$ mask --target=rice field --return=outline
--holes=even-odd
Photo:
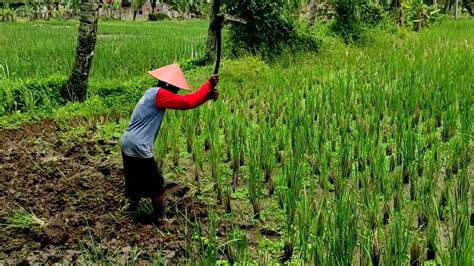
[[[474,22],[470,20],[449,20],[432,29],[416,33],[401,31],[392,35],[380,32],[373,42],[363,47],[347,46],[335,39],[327,38],[320,52],[283,56],[271,64],[254,57],[224,61],[219,88],[222,98],[189,112],[168,112],[155,147],[155,157],[168,182],[177,182],[188,187],[186,201],[169,206],[168,216],[172,224],[155,229],[134,224],[131,230],[141,231],[140,242],[133,241],[133,257],[111,242],[111,236],[95,233],[105,224],[111,228],[129,226],[122,210],[124,203],[118,199],[111,211],[114,218],[107,223],[91,224],[79,238],[82,262],[98,263],[147,262],[211,265],[274,265],[280,263],[291,265],[473,265],[474,182],[472,178],[474,138],[473,126],[474,100]],[[174,53],[155,45],[156,53],[169,53],[162,57],[151,52],[141,41],[150,39],[144,34],[151,24],[132,24],[143,28],[141,39],[128,40],[125,33],[133,35],[134,30],[124,31],[126,25],[104,24],[101,35],[118,36],[127,40],[119,44],[110,37],[99,37],[97,56],[93,68],[93,83],[105,79],[128,80],[161,63],[189,57],[202,40],[205,27],[204,22],[188,22],[176,32],[175,42],[185,37],[185,44]],[[62,136],[76,146],[89,147],[87,141],[116,140],[127,126],[129,115],[144,88],[134,85],[129,89],[138,93],[127,95],[129,102],[119,107],[126,113],[115,117],[108,112],[115,101],[123,103],[119,95],[109,99],[95,95],[85,102],[53,107],[48,117],[57,123],[80,117],[84,122],[63,128]],[[25,79],[31,71],[36,75],[67,74],[68,66],[37,56],[38,60],[25,63],[17,58],[43,53],[31,47],[0,54],[13,74]],[[115,167],[107,178],[119,184],[120,150],[117,144],[112,150],[97,157],[90,151],[83,156],[91,160],[111,161]],[[56,46],[45,39],[41,43],[63,55],[71,54],[74,41],[73,29],[61,29],[70,33],[68,41]],[[208,77],[211,68],[201,68],[189,74],[194,85]],[[41,209],[49,205],[35,206],[31,211],[41,222],[48,219]],[[166,242],[150,247],[148,242],[161,240]],[[47,35],[54,36],[56,31],[50,24]],[[150,203],[143,203],[142,212],[149,211]],[[180,248],[169,248],[168,243],[179,243]],[[118,72],[109,73],[110,66]],[[3,116],[5,120],[17,114]]]
[[[472,178],[474,78],[474,41],[464,25],[448,22],[441,28],[373,44],[369,49],[345,48],[335,51],[323,51],[317,55],[283,59],[280,67],[258,64],[243,72],[232,69],[222,75],[224,80],[228,77],[235,82],[221,84],[225,99],[214,103],[209,110],[197,110],[191,113],[176,113],[157,143],[157,158],[178,158],[178,153],[169,142],[180,132],[185,132],[188,149],[192,151],[196,169],[201,169],[203,152],[191,147],[209,143],[209,170],[205,176],[211,178],[218,202],[226,203],[243,195],[248,200],[247,215],[263,228],[279,231],[284,258],[297,264],[336,265],[363,264],[402,265],[434,260],[441,264],[469,265],[473,262],[472,205]],[[192,125],[206,125],[199,135]],[[201,178],[197,170],[194,176],[198,187]]]
[[[204,42],[207,31],[207,21],[169,21],[156,23],[140,22],[133,23],[125,22],[109,22],[101,21],[98,31],[97,44],[91,74],[92,81],[115,80],[122,80],[142,75],[149,70],[178,61],[197,58],[203,55]],[[0,64],[5,69],[10,79],[17,79],[44,78],[53,75],[69,75],[74,61],[78,25],[77,21],[66,22],[52,21],[53,22],[17,23],[4,23],[0,25]]]

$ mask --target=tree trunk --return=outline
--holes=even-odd
[[[316,21],[317,15],[317,10],[318,0],[311,0],[310,4],[310,8],[308,16],[308,22],[310,26],[310,27],[314,27]]]
[[[210,22],[208,31],[207,48],[206,52],[205,61],[206,64],[210,64],[214,62],[216,58],[217,33],[219,25],[218,24],[217,15],[220,12],[221,0],[213,0],[211,6],[209,17]]]
[[[157,0],[151,0],[152,14],[154,14],[155,13],[156,5]]]
[[[417,22],[417,26],[416,31],[421,31],[423,27],[424,17],[423,8],[419,8],[417,12],[417,18],[419,21]]]
[[[97,0],[83,0],[80,7],[80,19],[79,34],[77,43],[75,63],[65,89],[62,94],[62,96],[72,101],[84,101],[87,96],[87,84],[95,48],[97,34],[98,8]]]
[[[452,11],[454,3],[456,0],[452,0],[448,1],[449,3],[449,10]]]
[[[454,12],[456,20],[458,17],[458,6],[459,8],[458,4],[458,0],[455,0],[455,12]]]
[[[403,0],[394,0],[392,3],[392,9],[396,12],[397,16],[397,24],[400,28],[401,27],[404,25],[404,19],[403,4]]]
[[[133,21],[137,20],[136,19],[137,11],[135,8],[133,15]]]

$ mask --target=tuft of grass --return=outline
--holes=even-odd
[[[34,226],[39,226],[40,228],[44,227],[47,223],[43,220],[35,215],[32,211],[28,212],[23,208],[18,209],[20,210],[16,210],[11,213],[8,217],[7,216],[2,224],[3,228],[4,227],[7,229],[29,229],[33,227]]]

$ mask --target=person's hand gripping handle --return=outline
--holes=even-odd
[[[215,101],[218,99],[219,93],[216,89],[217,84],[218,86],[219,80],[219,74],[214,74],[209,78],[209,82],[211,83],[212,88],[208,95],[208,99],[211,99]]]

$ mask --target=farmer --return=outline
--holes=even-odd
[[[177,94],[180,89],[189,91],[190,89],[182,70],[178,64],[173,64],[156,70],[150,71],[149,74],[158,80],[158,85],[147,90],[144,95],[138,103],[132,115],[130,123],[121,140],[121,145],[124,168],[125,182],[125,195],[129,202],[129,212],[136,212],[141,198],[150,198],[152,202],[154,211],[154,219],[157,220],[162,216],[163,212],[164,179],[154,160],[153,153],[154,143],[159,132],[166,109],[188,110],[198,107],[210,99],[217,100],[218,94],[215,88],[219,81],[219,75],[213,75],[199,90],[194,93],[182,96]]]

